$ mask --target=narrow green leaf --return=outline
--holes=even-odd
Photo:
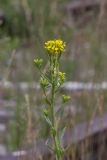
[[[60,134],[61,138],[61,142],[62,140],[66,130],[66,127],[64,127],[61,132],[61,136]]]
[[[44,117],[46,121],[49,125],[51,128],[52,126],[52,124],[49,118],[44,115]]]

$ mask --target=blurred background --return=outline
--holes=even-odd
[[[25,148],[31,148],[38,140],[47,138],[49,134],[49,128],[44,121],[41,112],[43,101],[41,98],[42,92],[38,87],[39,75],[33,63],[33,59],[39,57],[44,59],[44,67],[47,62],[47,57],[44,47],[44,42],[50,39],[60,38],[67,43],[67,47],[65,52],[63,55],[60,63],[62,71],[66,72],[66,81],[65,87],[60,90],[59,96],[60,97],[60,93],[66,93],[72,97],[72,100],[66,105],[62,125],[65,124],[69,133],[74,127],[85,122],[89,122],[99,116],[103,116],[107,109],[107,65],[107,4],[106,0],[40,0],[0,0],[0,155],[5,155],[8,153]],[[56,104],[56,109],[60,104],[61,98],[58,98]],[[86,83],[90,83],[89,87],[83,87]],[[71,82],[69,87],[67,89],[67,82]],[[67,139],[71,139],[70,133]],[[81,86],[79,89],[79,83],[82,82]],[[94,83],[97,87],[92,87]],[[72,82],[76,82],[75,86]],[[77,159],[75,158],[67,158],[70,159]],[[97,86],[102,84],[99,88]]]

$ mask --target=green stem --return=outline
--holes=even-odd
[[[55,120],[55,113],[54,109],[55,103],[55,85],[53,82],[52,87],[52,94],[51,107],[52,111],[51,109],[52,115],[52,126],[56,131]],[[56,134],[55,134],[52,132],[53,141],[54,145],[54,150],[57,152],[55,154],[58,152],[56,151],[58,147],[57,144],[56,138]],[[58,160],[57,156],[56,154],[56,159]]]
[[[51,100],[51,109],[52,123],[52,127],[55,131],[55,134],[53,130],[52,132],[52,136],[54,145],[54,151],[56,155],[56,160],[61,160],[61,154],[59,152],[59,146],[57,140],[57,133],[56,132],[58,131],[56,131],[55,116],[55,109],[54,111],[55,107],[55,88],[56,84],[55,79],[56,79],[54,75],[54,71],[53,70],[52,77],[52,86],[51,97],[52,95]]]

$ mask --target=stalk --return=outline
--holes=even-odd
[[[59,40],[50,40],[46,42],[45,43],[45,50],[46,48],[48,52],[49,64],[50,64],[48,72],[51,75],[46,74],[41,71],[41,68],[43,61],[42,59],[34,59],[34,62],[36,66],[39,70],[41,75],[40,84],[40,85],[43,90],[45,97],[46,103],[50,108],[45,107],[43,110],[44,117],[49,126],[51,131],[52,141],[53,146],[51,148],[51,146],[47,144],[48,148],[52,150],[55,156],[55,159],[58,160],[62,160],[62,157],[64,152],[64,148],[62,148],[62,139],[64,132],[64,127],[62,131],[61,129],[60,135],[59,133],[56,124],[56,119],[55,106],[56,92],[59,88],[64,82],[65,78],[65,73],[59,71],[59,63],[61,55],[65,48],[66,44],[62,40],[58,39]],[[69,100],[69,96],[62,95],[62,104],[63,104]],[[51,85],[50,94],[51,92],[51,96],[47,94],[46,93],[46,92]],[[61,106],[60,109],[61,110],[62,110]]]
[[[56,82],[56,77],[54,71],[55,66],[56,68],[56,63],[54,63],[53,66],[51,73],[52,71],[52,82],[51,97],[51,109],[52,123],[52,135],[54,147],[55,157],[56,155],[56,160],[61,160],[62,158],[61,157],[61,153],[60,155],[59,150],[60,146],[58,145],[57,138],[57,131],[56,127],[55,114],[55,90],[56,84],[55,80]]]

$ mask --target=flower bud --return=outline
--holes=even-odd
[[[59,72],[59,83],[63,84],[65,80],[65,73],[63,72]]]
[[[54,127],[52,127],[52,133],[55,137],[56,135],[56,131]]]
[[[62,102],[65,103],[69,101],[71,97],[70,96],[62,95]]]
[[[35,64],[37,68],[41,68],[41,67],[43,63],[43,59],[34,59],[34,64]]]
[[[40,81],[40,86],[43,88],[47,87],[49,84],[48,80],[44,78],[41,78]]]
[[[46,117],[48,117],[48,113],[49,114],[47,109],[44,109],[43,112]]]

